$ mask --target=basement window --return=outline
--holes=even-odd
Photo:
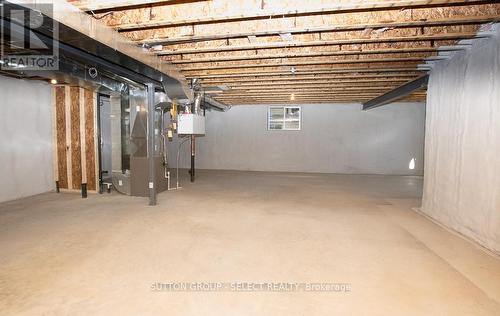
[[[301,107],[297,106],[270,106],[268,110],[268,130],[289,130],[287,131],[300,130],[301,128]]]

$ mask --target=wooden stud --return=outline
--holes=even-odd
[[[80,133],[80,137],[81,159],[81,183],[87,183],[87,160],[86,151],[87,153],[86,147],[87,141],[85,107],[85,89],[79,87],[79,111],[80,127],[79,125]]]
[[[69,86],[65,86],[65,119],[66,125],[64,130],[66,137],[66,152],[67,162],[66,160],[67,166],[67,176],[68,190],[73,188],[72,166],[71,135],[71,91]]]
[[[68,132],[70,135],[71,168],[72,172],[71,171],[72,184],[71,188],[78,191],[81,187],[82,179],[82,157],[81,152],[80,129],[80,88],[76,87],[70,87],[70,129]]]
[[[56,181],[59,181],[59,187],[63,189],[65,188],[69,188],[68,183],[68,175],[67,152],[66,123],[66,90],[64,86],[58,86],[54,88],[55,92],[55,115],[56,119],[54,132],[56,139],[56,152],[55,159],[57,163],[57,176]]]

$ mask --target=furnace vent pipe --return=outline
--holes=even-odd
[[[227,111],[231,108],[231,106],[216,100],[210,97],[205,96],[205,105],[207,105],[212,108],[218,111],[226,112]]]

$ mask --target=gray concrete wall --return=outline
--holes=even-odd
[[[424,190],[422,211],[440,223],[457,231],[500,255],[500,28],[500,23],[496,27],[496,35],[491,38],[478,40],[466,51],[456,53],[454,57],[437,65],[431,72],[428,94],[425,153],[426,157]]]
[[[1,140],[0,151],[0,202],[33,195],[52,190],[54,186],[53,173],[52,146],[52,127],[51,86],[41,82],[12,79],[0,76],[0,94],[1,98],[0,133]]]
[[[302,105],[302,127],[300,131],[267,131],[267,116],[268,106],[263,105],[243,106],[235,106],[228,112],[207,112],[206,125],[206,136],[197,139],[197,167],[203,169],[220,169],[266,171],[339,173],[352,174],[400,174],[421,175],[423,170],[423,157],[425,105],[418,103],[398,103],[368,111],[361,111],[361,104]],[[182,152],[182,167],[189,167],[189,141]],[[416,170],[409,170],[409,163],[412,158],[416,158]],[[171,149],[172,167],[176,164]]]

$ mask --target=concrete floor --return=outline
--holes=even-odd
[[[500,315],[500,260],[487,254],[472,244],[434,224],[410,209],[420,204],[421,178],[414,177],[354,176],[200,171],[195,185],[185,183],[184,190],[160,194],[158,207],[146,207],[147,199],[126,197],[116,194],[92,195],[85,201],[75,194],[45,194],[0,205],[0,315],[347,315]],[[350,284],[351,292],[308,292],[300,291],[278,292],[159,292],[150,290],[154,282],[337,282]]]

